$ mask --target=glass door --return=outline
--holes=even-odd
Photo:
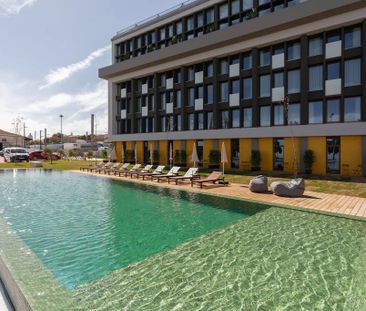
[[[240,157],[239,140],[240,139],[232,139],[231,142],[231,168],[239,168]]]
[[[282,138],[277,138],[275,139],[274,140],[274,144],[273,148],[274,156],[274,170],[281,171],[283,171],[284,167],[284,139]]]
[[[327,173],[332,174],[340,174],[340,138],[338,137],[328,137],[327,140]]]

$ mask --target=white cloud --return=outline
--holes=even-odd
[[[47,88],[55,84],[67,79],[75,73],[85,69],[91,66],[93,61],[98,58],[102,57],[106,52],[110,50],[111,47],[109,45],[99,49],[91,53],[84,59],[76,63],[53,70],[47,75],[46,75],[44,84],[39,87],[39,91],[40,90]]]
[[[19,14],[20,11],[24,8],[28,6],[30,6],[36,2],[36,0],[0,0],[0,15],[12,15]]]

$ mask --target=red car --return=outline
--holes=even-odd
[[[29,152],[29,159],[30,161],[39,160],[48,160],[48,158],[44,155],[43,151],[39,150],[41,151],[35,151]],[[60,160],[61,158],[58,154],[54,153],[52,153],[52,160]]]

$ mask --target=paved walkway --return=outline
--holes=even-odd
[[[256,201],[268,204],[276,204],[308,210],[312,210],[330,214],[336,214],[349,217],[366,219],[366,199],[355,197],[342,195],[321,193],[316,192],[306,191],[303,197],[297,198],[285,198],[276,196],[270,193],[262,194],[251,193],[247,186],[240,184],[230,184],[229,186],[217,185],[206,185],[202,190],[197,187],[191,188],[190,183],[182,183],[178,186],[164,182],[159,183],[144,180],[146,181],[122,177],[117,177],[105,175],[100,175],[109,178],[121,179],[148,184],[152,184],[170,188],[183,189],[189,191],[199,192],[232,197]]]

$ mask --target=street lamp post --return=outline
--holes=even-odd
[[[61,133],[60,131],[61,137],[61,144],[63,144],[63,140],[62,127],[63,123],[62,122],[64,116],[61,114],[59,115],[60,119]]]

